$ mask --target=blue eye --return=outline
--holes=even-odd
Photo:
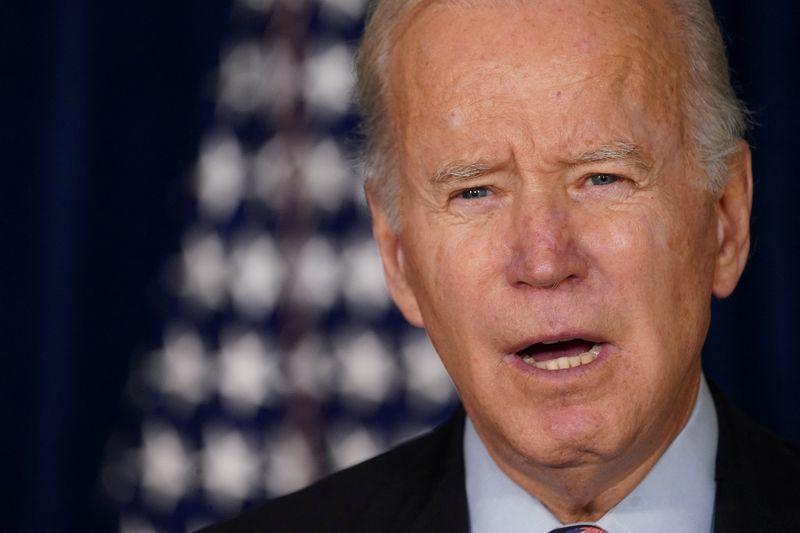
[[[483,187],[475,187],[460,192],[459,197],[463,199],[476,199],[485,197],[489,195],[489,190]]]
[[[621,179],[617,176],[609,174],[596,174],[589,177],[591,184],[596,186],[609,185]]]

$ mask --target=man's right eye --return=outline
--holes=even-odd
[[[473,188],[465,189],[459,193],[459,197],[466,200],[482,198],[488,196],[490,193],[488,189],[484,187],[475,187]]]

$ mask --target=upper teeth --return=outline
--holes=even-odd
[[[541,341],[541,343],[546,345],[555,344],[561,342],[566,342],[573,339],[558,339],[560,340],[545,341]]]
[[[589,351],[573,356],[566,356],[541,362],[537,362],[532,356],[523,356],[523,361],[537,368],[547,370],[555,370],[566,369],[581,366],[592,362],[599,354],[602,348],[601,344],[595,344]]]

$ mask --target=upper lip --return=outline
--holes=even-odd
[[[528,338],[511,346],[507,353],[515,354],[535,344],[580,339],[597,344],[608,342],[596,333],[581,331],[583,332],[562,332],[549,334]]]

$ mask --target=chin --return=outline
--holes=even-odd
[[[630,446],[632,439],[621,430],[621,425],[610,417],[608,411],[594,407],[571,407],[537,414],[538,416],[523,416],[527,422],[523,431],[513,428],[506,428],[509,442],[516,453],[529,461],[556,468],[571,467],[600,462],[618,455]]]

